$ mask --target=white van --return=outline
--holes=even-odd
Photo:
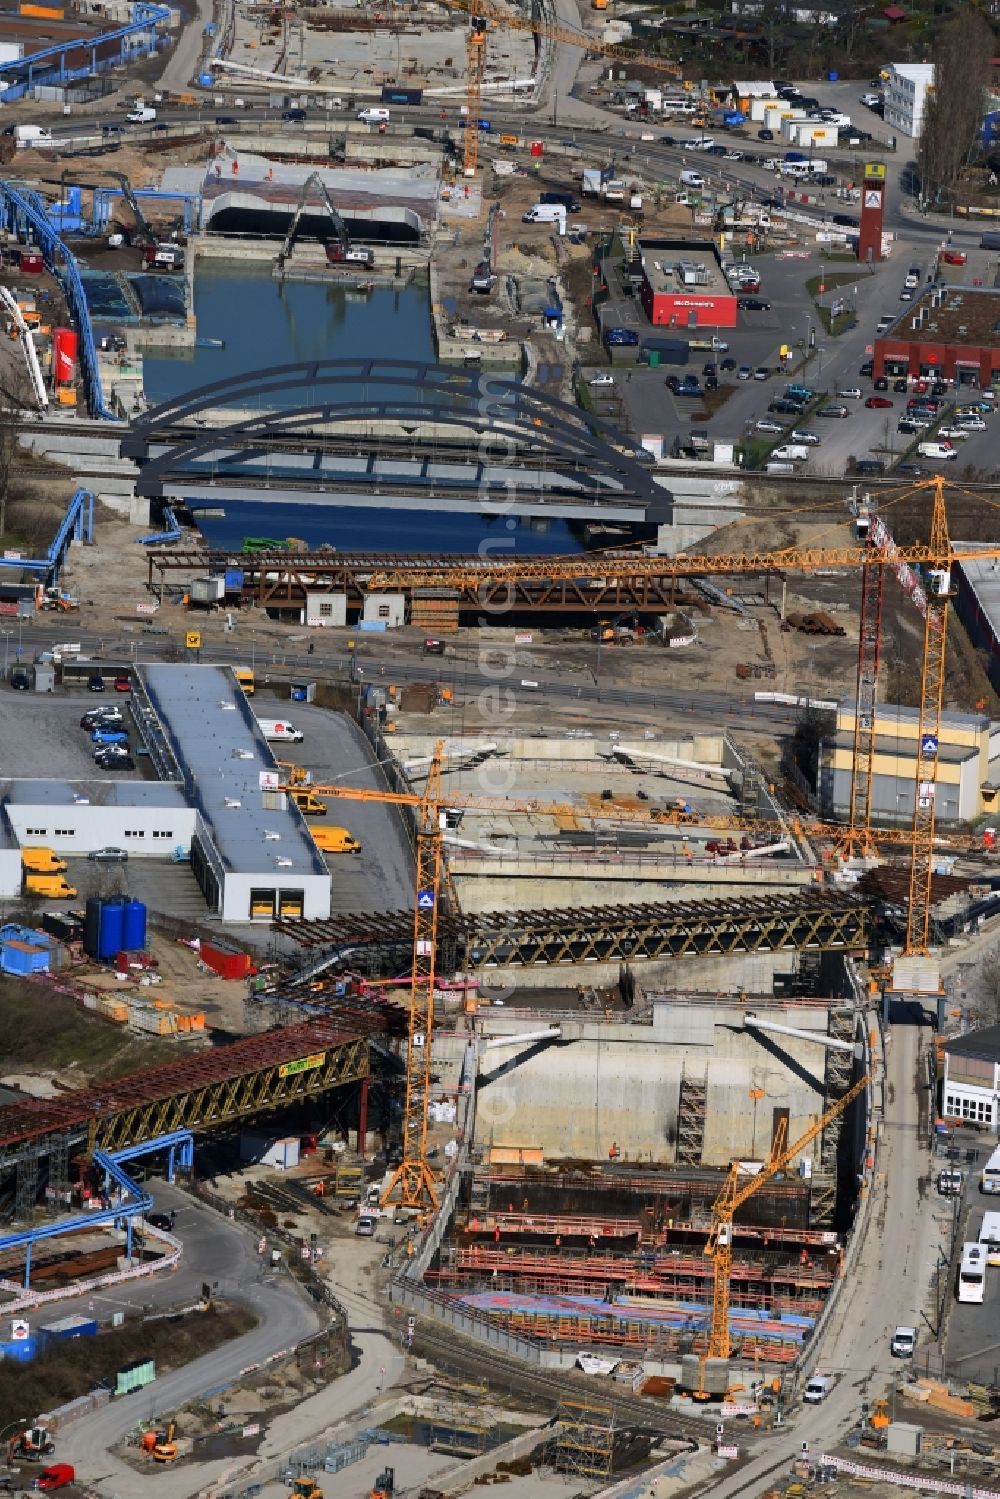
[[[700,188],[705,187],[705,178],[699,173],[692,170],[682,170],[678,179],[682,185]]]
[[[958,451],[950,442],[926,441],[918,444],[918,454],[923,457],[941,460],[957,460]]]
[[[522,222],[529,223],[555,223],[564,222],[567,210],[564,204],[552,204],[536,203],[522,217]]]
[[[367,107],[358,112],[356,117],[358,120],[368,124],[374,124],[387,123],[390,119],[389,110],[383,107]]]
[[[266,740],[280,742],[303,742],[304,736],[288,719],[258,719],[257,723]]]
[[[787,443],[775,447],[772,451],[772,458],[779,460],[792,461],[807,461],[810,457],[810,445],[795,443]]]
[[[832,1386],[832,1381],[828,1376],[814,1375],[806,1384],[803,1394],[803,1400],[807,1403],[822,1403],[826,1398]]]

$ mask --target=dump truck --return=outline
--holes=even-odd
[[[32,874],[61,874],[67,871],[68,866],[66,861],[57,857],[50,848],[41,847],[21,848],[21,858],[23,870]]]

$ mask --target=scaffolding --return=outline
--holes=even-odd
[[[558,1409],[554,1464],[556,1470],[606,1482],[610,1479],[613,1464],[615,1431],[613,1411],[611,1407],[567,1401],[562,1401]]]
[[[826,1125],[821,1137],[818,1163],[814,1168],[810,1191],[810,1216],[812,1223],[819,1227],[828,1227],[834,1224],[839,1192],[839,1177],[844,1119],[842,1113]],[[832,1107],[847,1093],[853,1084],[856,1061],[852,1051],[831,1047],[826,1050],[824,1087],[827,1104]],[[857,1017],[853,1008],[845,1007],[829,1011],[828,1033],[831,1038],[851,1044],[856,1040]]]
[[[679,1166],[697,1166],[701,1164],[707,1113],[707,1073],[699,1078],[691,1076],[685,1069],[682,1075],[679,1096],[677,1120],[677,1142],[676,1159]]]

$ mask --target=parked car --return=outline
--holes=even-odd
[[[774,134],[771,130],[764,128],[758,130],[757,134],[757,138],[762,141],[770,142],[774,140]]]
[[[804,443],[808,445],[819,445],[822,439],[820,435],[810,430],[794,428],[790,435],[790,441],[795,442]]]
[[[604,343],[609,346],[637,346],[639,342],[639,334],[635,330],[619,327],[614,327],[607,330],[604,335]]]
[[[131,678],[129,672],[117,672],[114,683],[114,690],[119,693],[131,691]]]
[[[109,704],[108,706],[89,710],[83,715],[80,721],[80,727],[84,729],[92,729],[98,722],[124,722],[124,717],[120,709],[115,704]]]
[[[708,376],[717,374],[717,368],[716,363],[712,361],[708,361],[703,366],[703,375]]]
[[[735,359],[731,357],[726,357],[721,362],[720,368],[724,371],[729,372],[737,370],[737,364]]]
[[[862,392],[860,388],[856,387],[846,387],[835,390],[835,395],[842,400],[848,399],[853,400],[860,400],[862,396]]]
[[[753,375],[753,370],[751,366],[747,365],[741,365],[737,372],[737,379],[740,381],[750,381]]]
[[[873,374],[873,360],[869,359],[864,362],[860,368],[859,375],[863,378],[870,378]]]
[[[893,388],[896,393],[905,394],[908,388],[908,381],[906,377],[900,377],[893,381]]]
[[[737,298],[737,305],[741,310],[750,311],[771,311],[771,306],[770,302],[761,298],[750,296],[742,296]]]
[[[816,413],[816,416],[822,418],[847,418],[850,414],[849,408],[845,405],[839,404],[831,404],[819,408]]]
[[[607,372],[601,372],[587,380],[587,384],[591,387],[597,387],[614,386],[614,376]]]
[[[89,691],[97,693],[101,693],[105,691],[106,686],[105,681],[102,675],[98,670],[89,674],[87,686]]]
[[[879,376],[873,382],[873,388],[877,391],[887,391],[889,387],[889,383],[887,377],[883,376]]]
[[[786,397],[780,397],[769,403],[768,410],[779,414],[795,416],[800,416],[804,409],[803,405]]]
[[[110,755],[106,753],[95,757],[95,762],[101,769],[112,770],[133,771],[136,767],[136,762],[128,752],[117,755]]]
[[[753,377],[755,381],[766,381],[772,373],[769,367],[759,366],[754,371]]]
[[[866,399],[865,406],[870,409],[888,409],[892,408],[894,403],[891,399],[880,396],[873,396]]]
[[[782,433],[784,429],[780,423],[770,418],[765,417],[757,420],[755,424],[755,430],[765,433],[776,434]]]
[[[665,384],[668,389],[675,393],[680,389],[681,381],[676,375],[671,374],[665,377]]]
[[[948,248],[941,252],[939,258],[944,263],[959,266],[964,266],[967,262],[967,254],[959,250]]]
[[[104,863],[122,863],[128,860],[128,851],[115,846],[106,846],[99,849],[89,851],[88,860]]]

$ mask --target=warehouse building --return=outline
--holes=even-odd
[[[21,778],[0,782],[0,896],[13,897],[21,893],[21,847],[48,847],[61,857],[79,857],[112,846],[131,857],[171,858],[178,849],[190,854],[191,867],[211,912],[228,922],[267,921],[278,915],[323,919],[330,915],[330,874],[296,805],[279,790],[280,770],[231,668],[220,665],[147,665],[135,670],[131,706],[134,727],[160,779],[126,782],[95,777],[84,782]]]
[[[986,558],[982,561],[966,560],[954,565],[952,575],[955,592],[955,609],[974,647],[987,658],[987,671],[991,684],[1000,693],[1000,561]]]
[[[1000,725],[979,714],[943,713],[937,755],[935,820],[942,826],[971,822],[995,810],[1000,782]],[[919,716],[917,709],[883,704],[876,709],[872,802],[874,820],[882,824],[909,823],[913,818]],[[825,814],[841,817],[849,816],[855,719],[855,706],[851,704],[838,708],[836,730],[822,745],[820,761],[820,795]]]
[[[717,250],[711,242],[702,240],[642,239],[641,248],[643,278],[641,298],[646,315],[654,326],[693,330],[698,329],[735,328],[737,321],[737,300],[723,273]]]
[[[874,344],[873,375],[894,378],[911,375],[946,380],[960,389],[986,388],[1000,379],[1000,290],[965,286],[944,286],[927,288],[918,299],[907,306]]]

